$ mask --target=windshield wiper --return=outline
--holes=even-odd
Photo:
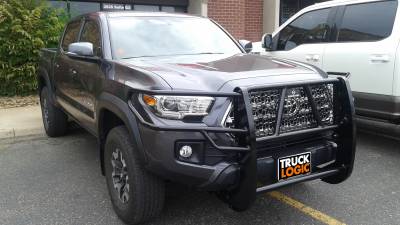
[[[224,54],[226,53],[218,52],[205,52],[201,53],[196,53],[199,54]]]
[[[142,55],[144,56],[139,56],[125,57],[120,58],[122,59],[126,59],[139,58],[148,57],[152,57],[163,56],[161,55]],[[164,56],[166,56],[165,54]]]

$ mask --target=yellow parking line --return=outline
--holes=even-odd
[[[267,193],[267,195],[275,199],[285,203],[295,208],[305,214],[310,216],[315,219],[326,224],[331,225],[345,225],[345,223],[339,221],[317,210],[305,205],[302,203],[283,194],[283,193],[276,191],[271,192]]]

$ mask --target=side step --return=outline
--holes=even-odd
[[[386,121],[375,120],[363,117],[357,116],[356,119],[357,128],[358,130],[383,136],[396,139],[400,139],[400,124],[396,124],[390,123]]]

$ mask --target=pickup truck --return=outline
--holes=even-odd
[[[343,182],[351,175],[355,156],[355,128],[353,123],[354,109],[350,87],[345,77],[333,77],[310,65],[246,53],[251,50],[250,42],[236,40],[219,25],[210,19],[182,14],[126,12],[98,12],[79,16],[68,23],[57,49],[42,49],[38,76],[38,86],[45,130],[50,138],[66,134],[69,121],[74,121],[98,138],[101,170],[106,179],[111,201],[118,216],[129,225],[146,221],[160,214],[164,204],[165,182],[177,182],[205,191],[212,192],[236,211],[243,211],[250,207],[258,194],[296,183],[319,179],[332,184]]]

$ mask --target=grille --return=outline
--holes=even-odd
[[[334,84],[319,84],[309,86],[313,99],[309,99],[306,91],[308,87],[295,87],[284,89],[286,90],[284,98],[281,120],[280,124],[277,127],[277,121],[283,88],[250,91],[249,94],[255,126],[256,137],[264,137],[276,135],[276,128],[279,127],[279,133],[288,133],[296,131],[314,128],[318,127],[318,123],[312,108],[313,101],[322,125],[325,126],[334,124],[334,113],[333,109],[334,101]]]
[[[334,120],[333,105],[334,104],[333,99],[334,88],[333,84],[325,84],[321,85],[317,85],[311,86],[311,90],[313,98],[320,116],[321,121],[323,125],[332,125],[334,124]]]
[[[312,110],[310,102],[307,96],[303,87],[298,87],[294,88],[287,89],[287,90],[284,102],[284,107],[283,112],[282,121],[280,125],[280,132],[284,133],[316,127],[317,123]]]
[[[256,133],[257,137],[274,135],[276,127],[276,120],[279,108],[281,92],[281,89],[277,89],[275,90],[256,91],[250,93],[250,97],[252,106],[252,111],[255,125]]]

